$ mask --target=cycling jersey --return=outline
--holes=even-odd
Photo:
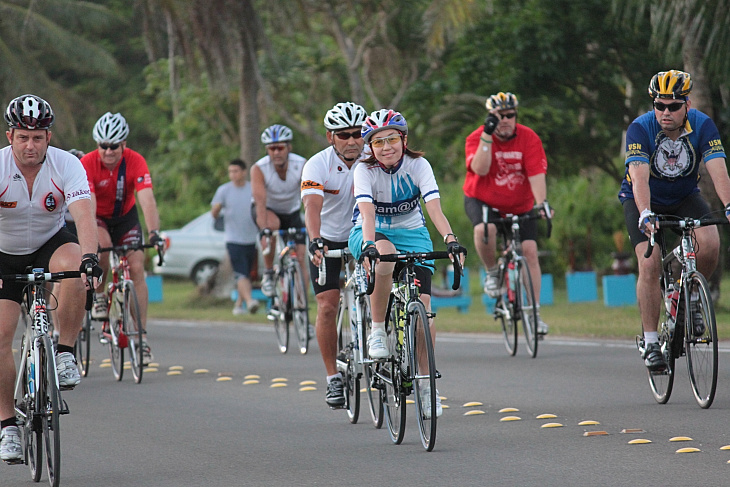
[[[423,157],[413,158],[405,154],[402,163],[387,171],[377,164],[359,164],[354,171],[354,188],[356,203],[367,202],[375,204],[375,217],[376,231],[383,229],[387,230],[396,228],[407,229],[415,229],[425,226],[425,220],[419,200],[422,196],[424,203],[436,198],[440,198],[439,189],[429,162]],[[362,219],[357,204],[352,215],[356,226],[362,226]]]
[[[286,176],[284,180],[280,178],[268,154],[254,164],[259,167],[263,175],[266,189],[266,207],[277,214],[290,214],[299,210],[301,205],[300,194],[301,177],[303,168],[306,161],[303,157],[293,153],[289,153]]]
[[[301,197],[311,194],[319,195],[323,197],[320,232],[321,237],[336,242],[342,242],[347,241],[351,227],[346,223],[350,221],[355,201],[353,190],[353,176],[355,169],[359,164],[359,160],[354,163],[350,169],[340,158],[331,146],[309,158],[303,169],[301,187]]]
[[[11,255],[26,255],[35,252],[57,233],[64,225],[65,206],[83,199],[90,199],[89,187],[83,167],[76,157],[65,151],[52,147],[48,147],[45,159],[40,170],[34,179],[32,194],[29,194],[27,182],[15,163],[11,147],[0,148],[0,251]]]
[[[717,127],[707,115],[695,109],[689,109],[687,123],[678,140],[673,141],[666,135],[657,121],[653,110],[635,119],[628,129],[626,136],[626,172],[618,195],[621,202],[634,198],[628,170],[629,163],[637,161],[648,163],[651,169],[649,181],[652,205],[669,206],[677,204],[689,195],[700,191],[697,185],[699,178],[699,162],[726,157]]]
[[[147,188],[152,188],[151,178],[146,161],[142,155],[126,147],[122,155],[122,159],[111,172],[102,162],[99,152],[95,150],[85,155],[81,160],[87,174],[90,190],[96,195],[96,216],[105,219],[122,216],[128,213],[136,203],[135,192]]]
[[[538,135],[530,128],[520,124],[516,124],[514,137],[504,142],[495,136],[492,143],[488,145],[491,151],[492,162],[488,173],[483,176],[477,175],[470,167],[479,144],[479,140],[483,132],[482,125],[467,137],[465,147],[467,173],[463,187],[465,196],[478,199],[503,214],[522,214],[528,212],[533,208],[535,201],[529,181],[529,177],[547,173],[547,160],[542,143]]]

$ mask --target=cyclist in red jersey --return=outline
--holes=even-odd
[[[99,149],[87,154],[80,160],[86,170],[93,204],[96,210],[99,245],[106,248],[115,245],[134,245],[143,242],[142,228],[136,206],[138,200],[144,216],[150,243],[160,245],[159,228],[159,215],[153,191],[151,178],[146,161],[143,156],[127,147],[126,142],[129,131],[128,123],[120,113],[112,114],[108,111],[96,123],[93,130],[93,137]],[[142,250],[127,253],[131,277],[137,293],[141,315],[140,320],[145,330],[142,342],[144,362],[149,363],[152,359],[151,349],[147,340],[146,327],[148,296],[144,267],[145,255]],[[105,283],[96,289],[103,291],[95,295],[92,317],[101,320],[106,319],[108,313],[106,299],[104,295]],[[100,255],[105,280],[110,266],[108,252]]]

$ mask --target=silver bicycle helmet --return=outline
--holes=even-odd
[[[291,129],[288,127],[283,125],[275,124],[265,129],[261,135],[261,140],[262,144],[266,145],[274,143],[285,142],[290,142],[293,137]]]
[[[324,125],[327,130],[332,131],[361,126],[367,116],[365,109],[363,107],[352,102],[345,102],[337,104],[327,112],[324,118]]]
[[[30,130],[43,129],[48,129],[53,125],[55,118],[52,108],[46,101],[39,97],[31,94],[26,94],[13,99],[8,105],[4,115],[5,120],[9,127],[15,129],[26,129]]]
[[[93,138],[98,143],[108,143],[113,144],[120,143],[126,140],[129,133],[129,127],[124,117],[119,113],[114,114],[107,112],[97,121],[93,129]]]

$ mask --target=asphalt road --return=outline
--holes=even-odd
[[[682,358],[673,396],[667,405],[657,405],[650,394],[645,371],[632,342],[574,341],[552,336],[541,342],[537,359],[527,357],[522,340],[516,357],[508,357],[499,336],[441,335],[437,341],[437,365],[443,376],[438,386],[447,408],[439,422],[435,452],[426,453],[419,442],[412,407],[403,445],[392,445],[386,429],[375,430],[365,409],[358,424],[350,425],[344,411],[331,411],[324,402],[325,377],[316,344],[308,355],[278,354],[272,329],[258,325],[247,325],[153,322],[149,329],[158,370],[145,372],[142,384],[135,384],[128,370],[122,382],[115,382],[110,369],[100,366],[107,353],[98,343],[92,344],[93,364],[90,375],[75,391],[63,393],[72,413],[62,417],[62,486],[180,486],[441,485],[546,486],[728,485],[730,450],[720,449],[730,443],[727,345],[721,355],[719,391],[711,410],[700,410],[691,394]],[[9,487],[33,485],[27,467],[0,465],[0,486]],[[316,391],[300,391],[302,381],[314,380]],[[247,375],[260,375],[259,384],[243,385]],[[285,387],[270,387],[277,378],[287,379]],[[693,453],[674,453],[687,446],[701,450]],[[679,436],[691,437],[692,441],[669,441]],[[651,441],[644,444],[628,444],[637,438]],[[606,435],[584,436],[592,431],[606,431]],[[463,407],[468,402],[481,402],[481,406]],[[510,415],[520,420],[503,421]],[[537,419],[547,413],[556,417]],[[500,412],[505,407],[519,411]],[[580,425],[585,420],[599,424]]]

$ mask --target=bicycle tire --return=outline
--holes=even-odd
[[[273,319],[273,323],[279,349],[280,353],[287,353],[289,341],[289,322],[286,317],[288,310],[288,301],[289,297],[287,277],[285,273],[281,271],[276,278],[275,295],[272,299],[272,307],[274,312],[269,314]]]
[[[408,341],[409,357],[413,372],[414,400],[416,407],[417,419],[421,441],[424,448],[429,452],[433,450],[436,441],[437,421],[437,397],[435,356],[429,321],[425,307],[421,302],[417,301],[409,304],[410,310],[408,314],[411,325],[406,327],[409,337]],[[418,351],[421,346],[425,346],[426,360],[426,366],[424,369],[418,359],[419,357]],[[424,398],[426,390],[429,397]],[[421,345],[421,336],[423,336],[423,344]]]
[[[363,372],[370,413],[373,424],[376,429],[381,429],[383,422],[383,406],[382,397],[374,382],[376,376],[374,372],[374,364],[370,362],[366,343],[361,344],[363,360]],[[362,320],[361,327],[361,335],[363,338],[367,337],[367,332],[371,328],[372,318],[368,299],[364,296],[360,296],[356,298]]]
[[[693,272],[685,282],[685,310],[690,311],[685,313],[685,339],[688,373],[694,396],[699,406],[704,409],[709,408],[714,400],[717,385],[718,365],[718,341],[715,314],[708,284],[703,275],[698,272]],[[695,330],[694,314],[691,310],[690,305],[691,297],[693,293],[698,293],[697,310],[702,318],[704,326],[701,334]]]
[[[21,408],[25,416],[22,428],[23,430],[23,440],[24,456],[25,462],[29,467],[31,478],[34,482],[39,482],[42,474],[43,446],[43,439],[42,430],[39,419],[40,417],[36,400],[31,397],[29,386],[29,375],[30,365],[26,363],[23,373],[22,397],[17,400],[21,403]],[[27,355],[27,341],[24,335],[22,353]],[[39,397],[38,386],[34,384],[35,392],[35,398]],[[27,360],[31,360],[31,356],[27,356]]]
[[[354,356],[355,338],[352,333],[351,320],[347,304],[344,300],[344,296],[340,292],[340,297],[336,322],[337,326],[338,339],[337,344],[338,349],[337,354],[337,367],[342,376],[345,401],[344,406],[347,412],[348,418],[352,424],[356,424],[359,418],[360,405],[359,378],[355,370],[355,358]]]
[[[668,323],[669,317],[663,300],[662,299],[660,314],[660,322],[658,325],[659,344],[667,366],[666,370],[662,372],[657,372],[647,371],[649,383],[655,400],[660,404],[666,404],[670,398],[673,388],[675,372],[675,360],[681,354],[677,349],[677,343],[681,351],[682,333],[683,327],[681,324],[677,324],[673,333],[670,331]],[[679,312],[677,316],[679,319]]]
[[[495,303],[494,318],[500,320],[503,336],[505,348],[509,356],[515,356],[517,349],[517,327],[514,318],[513,308],[508,299],[506,294],[501,294]]]
[[[51,487],[58,487],[60,482],[61,460],[60,417],[60,394],[57,381],[57,374],[54,359],[47,354],[53,354],[52,338],[45,336],[43,348],[41,352],[43,364],[41,370],[43,374],[40,381],[42,386],[39,390],[41,394],[36,396],[40,407],[41,425],[45,447],[46,466]]]
[[[308,304],[307,287],[299,262],[296,258],[292,257],[291,267],[289,268],[291,273],[290,279],[291,313],[298,345],[301,354],[307,354],[309,345],[309,327]]]
[[[82,377],[87,377],[89,373],[91,360],[90,356],[91,330],[92,328],[90,311],[86,311],[84,319],[75,344],[75,349],[74,353],[77,359]]]
[[[387,424],[391,439],[394,444],[401,444],[404,437],[406,421],[406,396],[401,372],[402,362],[404,358],[403,352],[404,348],[399,342],[399,333],[396,325],[398,318],[395,310],[396,304],[391,302],[391,321],[386,320],[386,328],[388,347],[392,354],[390,359],[377,365],[383,385],[380,393],[384,407],[384,417]]]
[[[519,304],[519,315],[523,326],[528,352],[533,359],[537,356],[538,346],[538,336],[537,332],[538,320],[538,315],[532,278],[529,267],[522,257],[518,263],[518,270],[516,288],[518,291],[516,298]]]
[[[120,303],[120,298],[116,295],[121,291],[115,287],[111,296],[108,313],[109,327],[109,349],[111,362],[111,366],[114,376],[117,381],[122,381],[124,370],[123,366],[124,362],[124,348],[126,348],[126,337],[123,333],[123,309]],[[124,300],[122,295],[121,300]]]
[[[135,383],[141,383],[143,375],[144,363],[142,345],[142,339],[144,330],[139,321],[140,313],[139,303],[134,284],[131,280],[124,280],[124,286],[123,323],[122,328],[127,339],[127,347],[130,364]]]

